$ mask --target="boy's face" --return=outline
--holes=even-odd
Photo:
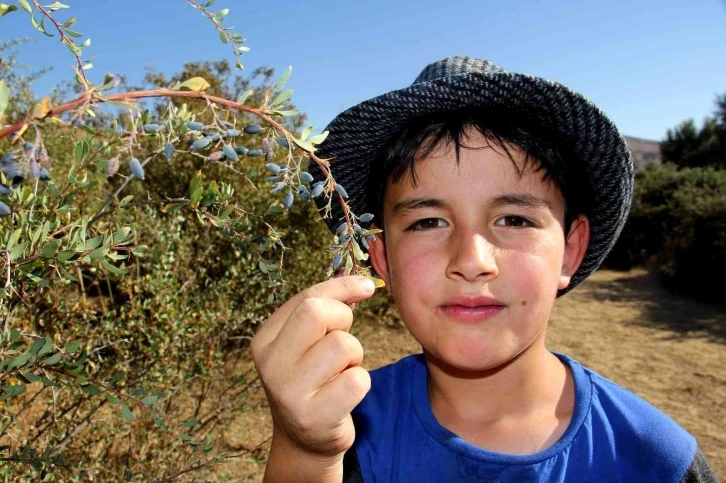
[[[459,168],[452,146],[442,147],[416,164],[418,186],[414,187],[408,174],[398,185],[388,184],[383,204],[385,249],[380,235],[370,248],[372,265],[393,294],[403,321],[428,354],[452,367],[470,371],[491,369],[506,363],[543,338],[544,330],[558,290],[566,287],[582,260],[588,243],[589,224],[584,216],[574,222],[566,242],[564,234],[564,200],[558,188],[542,179],[542,173],[527,170],[520,178],[507,155],[489,147],[484,136],[471,130],[466,145],[475,149],[461,148]],[[455,296],[492,298],[495,307],[474,310],[474,320],[463,321],[451,315],[452,309],[445,308]],[[523,157],[519,151],[510,147],[510,152],[519,162]]]

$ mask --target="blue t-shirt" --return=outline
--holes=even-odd
[[[571,421],[565,432],[554,445],[538,453],[526,455],[512,455],[489,451],[468,443],[439,424],[431,409],[427,393],[427,368],[422,354],[408,356],[393,364],[371,371],[372,388],[352,413],[356,430],[354,449],[357,456],[363,483],[428,482],[585,482],[679,482],[693,460],[697,449],[696,439],[667,416],[639,397],[580,364],[566,355],[555,353],[572,371],[575,389],[575,405]]]

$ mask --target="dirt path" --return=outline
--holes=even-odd
[[[726,314],[723,308],[707,306],[674,296],[664,291],[653,278],[643,271],[621,272],[599,271],[580,287],[558,301],[550,323],[547,346],[552,350],[567,353],[582,363],[641,396],[669,415],[696,437],[703,451],[721,478],[726,477],[726,353]],[[371,369],[393,362],[408,354],[420,352],[420,347],[402,325],[389,325],[362,320],[354,326],[353,332],[360,339],[365,350],[364,367]],[[265,406],[258,410],[244,414],[221,435],[220,447],[230,452],[253,446],[271,436],[271,422]],[[261,482],[265,458],[269,444],[245,457],[236,459],[219,469],[219,481]],[[235,370],[249,366],[249,361],[241,361]],[[250,403],[265,396],[257,393]]]

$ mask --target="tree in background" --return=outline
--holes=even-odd
[[[659,273],[667,286],[677,292],[708,301],[724,301],[720,285],[712,283],[726,270],[726,94],[716,99],[717,108],[715,117],[707,119],[702,129],[698,130],[692,120],[685,121],[667,133],[667,139],[660,145],[664,164],[645,166],[636,172],[633,203],[629,217],[618,241],[605,262],[606,267],[626,270],[638,265],[651,267]]]
[[[704,167],[709,166],[721,169],[726,169],[726,93],[716,98],[716,108],[715,116],[706,118],[703,127],[699,130],[692,119],[686,120],[676,127],[667,131],[666,139],[661,144],[661,154],[664,162],[671,162],[680,167]]]

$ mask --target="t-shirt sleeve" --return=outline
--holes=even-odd
[[[345,453],[343,461],[343,479],[342,483],[363,483],[360,465],[354,445]],[[702,480],[692,480],[695,481],[704,481]],[[691,481],[687,481],[687,483],[691,483]]]
[[[687,470],[680,480],[680,483],[718,483],[718,480],[712,468],[699,448],[697,450],[691,463]]]

